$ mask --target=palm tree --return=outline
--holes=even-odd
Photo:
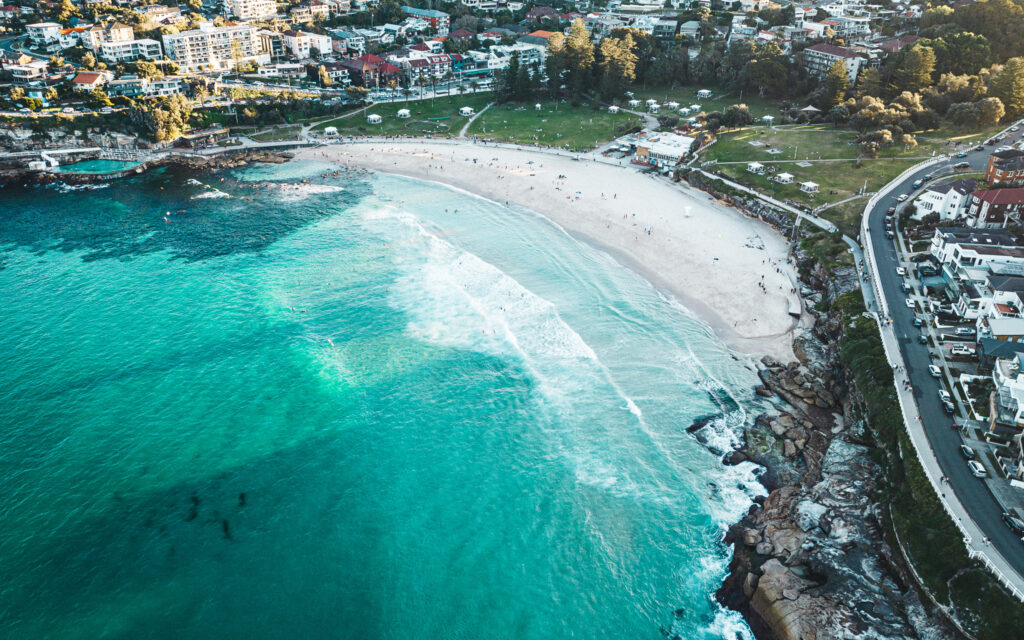
[[[469,85],[475,95],[476,92],[478,87],[480,86],[478,81],[474,80],[472,81],[471,81]]]
[[[410,94],[411,96],[413,92],[411,91],[409,87],[405,87],[402,89],[402,93],[405,98],[406,104],[407,109],[409,105],[409,100]]]

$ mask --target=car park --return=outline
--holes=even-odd
[[[971,460],[967,462],[969,469],[974,476],[978,478],[983,478],[987,477],[987,472],[984,467],[981,463],[975,460]]]
[[[1024,536],[1024,520],[1008,512],[1003,512],[1000,517],[1006,525],[1018,536]]]
[[[963,444],[959,446],[959,450],[961,454],[965,459],[970,460],[975,459],[976,455],[975,451],[970,447]]]
[[[905,267],[900,266],[896,267],[896,271],[897,275],[904,276],[905,276],[907,272]]]
[[[941,378],[941,369],[936,365],[929,365],[928,369],[931,376],[935,378]]]

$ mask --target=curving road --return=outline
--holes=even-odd
[[[953,491],[985,536],[991,539],[991,545],[1020,576],[1024,576],[1024,544],[1001,520],[1002,509],[985,483],[971,474],[958,448],[963,443],[959,430],[951,428],[953,420],[943,409],[938,396],[939,382],[929,374],[928,367],[932,362],[927,346],[917,342],[921,331],[913,325],[916,312],[905,305],[906,296],[901,289],[903,278],[895,272],[900,265],[894,241],[885,237],[884,219],[889,208],[898,205],[896,196],[913,193],[912,183],[930,173],[950,173],[953,164],[967,161],[972,170],[984,170],[994,146],[986,146],[983,151],[967,151],[966,157],[950,159],[921,169],[903,177],[886,196],[880,198],[869,212],[867,221],[870,244],[881,281],[881,291],[877,293],[885,298],[901,353],[913,391],[917,409],[923,421],[925,433],[943,474],[949,479],[944,491]],[[999,145],[1020,141],[1022,132],[1008,134]]]

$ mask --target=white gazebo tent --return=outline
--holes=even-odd
[[[640,101],[636,99],[633,99],[629,100],[628,105],[630,107],[637,107],[640,105]]]
[[[474,109],[468,106],[464,106],[459,109],[459,114],[462,116],[470,116],[474,114]]]
[[[368,114],[365,121],[369,124],[381,124],[382,120],[381,116],[377,114]]]
[[[649,99],[644,103],[648,106],[650,106],[658,103],[656,99]]]
[[[540,111],[542,110],[542,106],[540,103],[536,103],[534,106],[535,111]]]
[[[408,118],[412,115],[411,114],[409,109],[400,109],[397,113],[397,117],[400,118],[405,119],[403,118]]]
[[[701,99],[706,99],[712,97],[712,91],[707,89],[702,89],[697,92],[696,96]]]
[[[333,137],[338,135],[338,128],[331,126],[325,127],[324,131],[324,135]]]
[[[800,183],[800,191],[811,194],[819,192],[818,191],[819,184],[809,181]]]
[[[754,161],[756,162],[749,162],[747,166],[747,171],[752,173],[759,174],[764,174],[764,166],[762,163]]]
[[[672,110],[678,110],[678,109],[680,105],[677,101],[671,101],[666,104],[667,108],[671,109]]]
[[[608,107],[608,112],[614,114],[619,112],[619,107],[614,105],[612,105]]]
[[[794,180],[794,176],[789,173],[781,173],[776,176],[776,182],[783,184],[791,184]]]
[[[656,103],[650,104],[648,106],[650,113],[655,114],[659,112],[660,106],[659,104],[655,102]]]
[[[689,108],[687,107],[683,107],[679,108],[679,113],[684,116],[688,116],[691,112]]]
[[[774,120],[774,116],[770,115],[766,115],[761,118],[762,122],[766,125],[770,125],[772,124]]]
[[[690,105],[691,112],[698,112],[702,109],[700,104],[694,104]]]

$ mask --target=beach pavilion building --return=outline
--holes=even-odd
[[[661,169],[668,169],[676,166],[683,161],[695,142],[695,138],[667,132],[660,132],[643,139],[637,140],[632,162],[638,164]]]
[[[776,176],[775,181],[781,184],[789,184],[794,182],[794,176],[789,173],[781,173]]]
[[[712,91],[707,89],[698,90],[696,96],[700,99],[707,99],[712,97]]]
[[[377,114],[368,114],[365,121],[369,124],[380,124],[382,121],[382,117]]]
[[[608,112],[614,114],[619,112],[619,107],[614,105],[612,105],[608,107]]]
[[[468,106],[464,106],[459,109],[459,114],[462,116],[472,116],[474,113],[474,109]]]
[[[411,114],[409,109],[400,109],[397,113],[397,118],[403,119],[410,118]]]
[[[753,161],[755,162],[749,162],[747,166],[747,170],[748,172],[760,175],[764,173],[765,169],[763,164],[759,162]]]
[[[805,193],[812,194],[818,193],[819,188],[819,184],[809,181],[805,182],[800,182],[800,190]]]

